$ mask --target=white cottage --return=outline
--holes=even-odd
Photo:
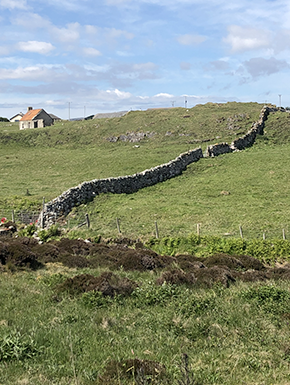
[[[52,118],[45,110],[41,109],[35,109],[35,111],[32,107],[28,107],[27,113],[20,119],[19,124],[19,128],[21,129],[34,128],[38,128],[52,125],[54,121]]]
[[[19,122],[20,120],[24,115],[22,112],[19,113],[10,118],[10,122]]]

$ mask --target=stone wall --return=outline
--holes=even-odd
[[[168,163],[128,176],[123,176],[114,178],[98,179],[83,183],[66,191],[56,198],[46,204],[43,211],[40,216],[38,223],[44,227],[49,227],[58,217],[67,215],[74,207],[87,202],[93,199],[99,194],[104,193],[125,194],[133,193],[143,188],[148,187],[180,175],[187,167],[191,163],[196,162],[204,156],[200,147],[182,154]],[[226,143],[222,143],[208,146],[205,155],[207,157],[214,157],[223,154],[243,149],[253,145],[257,135],[263,135],[264,123],[270,113],[279,110],[274,108],[270,108],[266,106],[261,111],[258,121],[253,124],[251,129],[243,136],[233,141],[230,145]]]
[[[277,108],[272,108],[265,106],[261,111],[259,118],[257,122],[253,123],[252,128],[243,136],[234,140],[231,144],[225,143],[217,144],[208,146],[206,152],[206,156],[210,157],[214,157],[223,154],[239,150],[242,150],[253,145],[256,139],[256,135],[262,135],[264,128],[264,123],[267,119],[270,112],[274,112],[278,110]]]
[[[40,216],[38,223],[44,227],[48,227],[54,223],[55,219],[61,216],[66,215],[76,206],[94,199],[98,194],[105,193],[125,194],[133,193],[141,189],[164,181],[175,177],[181,174],[187,167],[190,164],[197,161],[203,157],[202,149],[198,148],[187,152],[180,155],[175,159],[165,164],[128,176],[123,176],[114,178],[98,179],[83,183],[64,192],[61,195],[45,205],[44,209]]]

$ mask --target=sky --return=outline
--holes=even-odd
[[[191,107],[209,102],[251,102],[280,104],[285,107],[290,106],[290,2],[285,0],[88,0],[0,0],[0,116],[10,118],[21,111],[25,113],[28,107],[41,108],[64,119],[87,116],[95,113],[135,110],[152,108]]]

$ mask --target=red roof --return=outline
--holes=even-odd
[[[31,110],[26,113],[20,120],[21,121],[28,121],[32,120],[39,114],[42,109],[34,109],[36,110]]]

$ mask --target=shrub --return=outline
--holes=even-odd
[[[61,235],[61,231],[57,225],[52,225],[51,227],[46,230],[45,229],[38,231],[38,237],[39,237],[41,241],[46,242],[49,238],[56,237],[60,235]]]

